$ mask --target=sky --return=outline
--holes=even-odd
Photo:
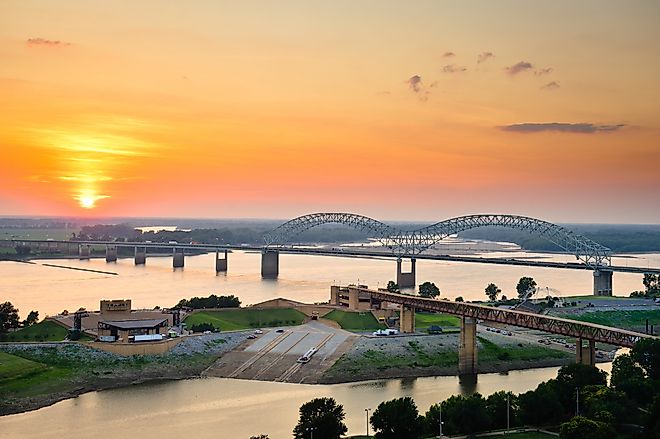
[[[0,12],[0,214],[124,217],[287,218],[318,211],[347,211],[385,220],[440,220],[464,214],[487,213],[523,214],[557,222],[624,223],[660,223],[660,2],[654,1],[393,1],[381,0],[285,1],[58,1],[2,0]]]

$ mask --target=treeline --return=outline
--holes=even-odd
[[[562,226],[576,233],[584,236],[619,253],[630,252],[641,252],[660,251],[660,225],[605,225],[569,224]],[[523,231],[513,230],[497,227],[484,227],[459,233],[460,237],[470,239],[479,239],[497,241],[512,242],[527,250],[540,251],[563,251],[560,247],[541,237],[533,235]]]
[[[208,309],[219,308],[236,308],[240,307],[241,301],[235,295],[223,296],[219,296],[212,294],[207,297],[193,297],[189,299],[181,299],[174,308]]]
[[[611,382],[607,384],[607,373],[589,365],[573,364],[562,367],[555,378],[538,385],[536,389],[517,395],[511,392],[499,391],[485,398],[481,394],[455,395],[430,407],[425,414],[421,414],[412,398],[404,397],[380,403],[369,419],[376,439],[416,439],[434,437],[440,432],[442,422],[442,435],[473,435],[480,432],[525,426],[559,428],[561,439],[634,438],[660,438],[660,340],[647,339],[637,343],[630,353],[618,356],[613,363]],[[332,398],[318,398],[301,405],[299,421],[293,431],[294,438],[304,439],[309,431],[314,430],[314,436],[322,438],[338,438],[346,432],[344,408]]]

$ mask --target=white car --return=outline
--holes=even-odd
[[[260,329],[256,329],[254,332],[254,334],[263,334],[263,331]]]

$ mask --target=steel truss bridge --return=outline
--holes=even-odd
[[[487,214],[463,216],[446,220],[412,231],[402,230],[368,217],[350,213],[314,213],[295,218],[283,224],[265,236],[266,248],[282,249],[296,236],[305,231],[318,226],[332,223],[341,224],[368,233],[369,237],[378,241],[398,257],[413,257],[422,253],[440,241],[450,236],[469,229],[492,226],[503,227],[524,231],[542,237],[558,246],[567,252],[572,254],[587,267],[595,270],[611,266],[611,250],[587,238],[558,225],[530,217],[514,215]]]
[[[438,312],[476,319],[478,321],[485,321],[510,325],[552,333],[580,339],[584,339],[625,347],[632,348],[636,342],[643,338],[658,338],[650,335],[589,323],[507,309],[503,309],[480,305],[432,299],[360,288],[358,288],[358,292],[370,295],[371,297],[382,301],[404,305],[412,308]]]

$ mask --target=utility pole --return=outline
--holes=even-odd
[[[506,430],[506,434],[508,434],[510,427],[510,395],[511,394],[507,393],[507,419]]]
[[[368,408],[365,408],[366,418],[366,437],[369,438],[369,411],[372,409]]]
[[[579,416],[579,387],[576,387],[576,416]]]
[[[443,403],[440,403],[439,406],[439,438],[441,439],[443,438],[442,425],[442,411],[441,404]]]

